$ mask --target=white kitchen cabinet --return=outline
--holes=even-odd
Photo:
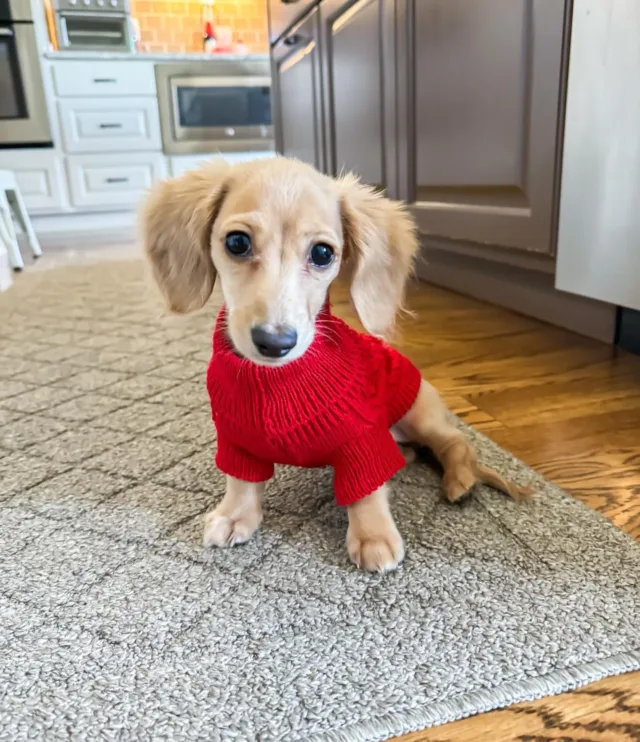
[[[105,98],[71,98],[61,99],[58,104],[61,128],[65,152],[72,153],[151,151],[161,149],[161,136],[157,100],[153,98]]]
[[[33,149],[7,150],[0,150],[0,169],[6,169],[15,172],[19,187],[29,213],[41,213],[61,211],[67,203],[67,190],[62,158],[56,154],[54,150],[35,148]]]
[[[156,96],[156,89],[154,66],[153,62],[133,61],[112,61],[56,60],[52,65],[55,91],[59,97],[102,96]]]
[[[262,159],[267,159],[275,157],[276,153],[272,151],[264,152],[229,152],[214,154],[182,155],[171,156],[169,159],[169,168],[171,177],[178,177],[186,172],[197,168],[206,162],[219,158],[223,159],[232,164]]]
[[[82,209],[126,208],[134,210],[149,187],[157,180],[166,177],[166,158],[160,153],[130,153],[121,155],[70,155],[67,159],[67,166],[72,205]]]

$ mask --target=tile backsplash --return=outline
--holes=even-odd
[[[131,0],[131,15],[139,22],[141,39],[141,49],[148,52],[174,52],[183,53],[203,51],[203,4],[197,0]],[[213,7],[214,25],[229,27],[233,32],[234,42],[244,42],[251,52],[268,52],[266,4],[265,0],[215,0]]]

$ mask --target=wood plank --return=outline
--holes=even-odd
[[[640,672],[604,680],[573,692],[514,706],[401,737],[403,742],[504,742],[515,740],[522,742],[545,742],[549,740],[568,742],[638,742],[640,731],[640,696],[628,681],[636,681],[636,687],[640,687]]]
[[[640,420],[640,384],[630,379],[617,376],[610,379],[586,379],[545,384],[542,389],[525,387],[482,395],[468,395],[471,401],[497,419],[508,425],[517,425],[560,421],[584,417],[597,410],[599,414],[636,409]]]
[[[449,394],[443,391],[441,395],[445,403],[451,411],[469,425],[474,426],[476,429],[484,431],[500,431],[504,430],[504,425],[493,418],[470,402],[469,400],[454,394]]]

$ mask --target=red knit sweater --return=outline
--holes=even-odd
[[[242,480],[256,482],[268,480],[274,475],[274,463],[307,467],[334,466],[334,495],[339,505],[348,505],[377,490],[406,463],[388,429],[410,409],[417,396],[421,380],[420,372],[405,357],[378,339],[357,332],[332,314],[327,306],[320,314],[321,321],[312,345],[302,357],[279,367],[262,366],[237,356],[227,336],[225,310],[220,311],[213,337],[213,355],[208,369],[207,386],[218,437],[217,466],[223,472]]]

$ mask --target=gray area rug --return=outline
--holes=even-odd
[[[345,513],[333,506],[329,472],[280,469],[269,489],[264,527],[254,541],[233,550],[205,551],[200,545],[202,515],[222,494],[223,482],[213,465],[214,436],[204,384],[213,312],[180,323],[161,319],[138,262],[123,262],[26,275],[0,299],[0,740],[92,741],[101,740],[254,740],[262,742],[376,740],[505,705],[570,689],[595,679],[640,667],[640,546],[596,514],[535,476],[536,500],[522,507],[485,488],[457,508],[443,503],[439,478],[423,465],[410,465],[395,479],[393,509],[408,547],[405,564],[396,574],[369,577],[350,566],[344,545]],[[477,433],[481,458],[525,484],[532,472]]]

